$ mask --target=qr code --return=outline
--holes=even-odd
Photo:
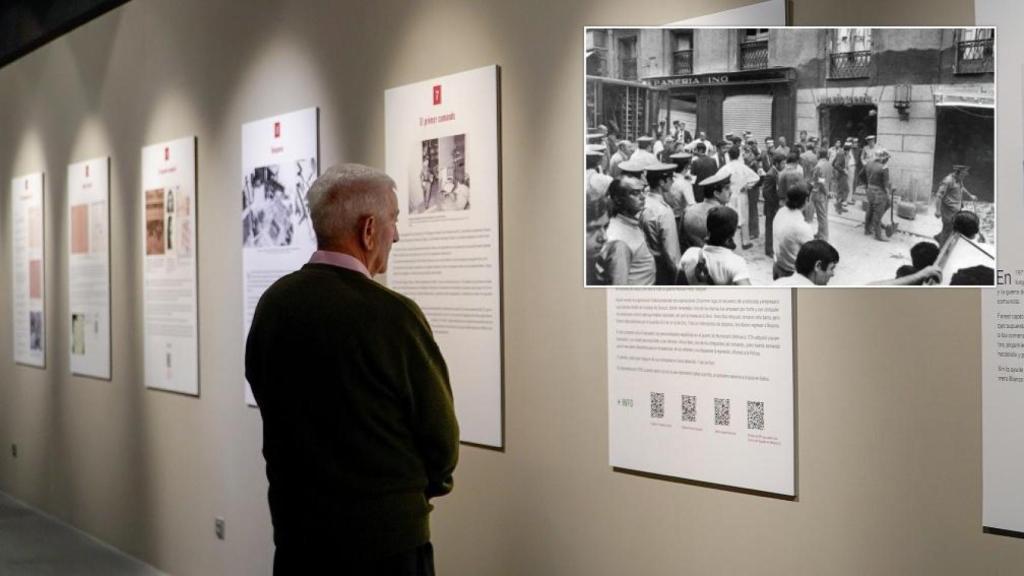
[[[683,395],[681,398],[681,418],[683,422],[696,422],[696,396]]]
[[[747,429],[752,430],[764,430],[764,402],[747,401]]]
[[[664,418],[664,393],[652,392],[650,394],[650,413],[652,418]]]
[[[731,421],[730,404],[730,399],[723,399],[717,398],[714,400],[715,412],[715,425],[724,426],[729,426]]]

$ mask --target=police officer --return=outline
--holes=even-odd
[[[865,217],[865,235],[873,235],[877,241],[888,242],[881,230],[881,218],[890,205],[890,193],[891,187],[888,166],[890,155],[885,149],[874,150],[875,158],[864,168],[867,185],[868,208]]]

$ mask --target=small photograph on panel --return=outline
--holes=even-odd
[[[33,351],[41,351],[43,340],[43,318],[42,311],[29,311],[29,348]]]
[[[78,313],[72,315],[72,339],[71,350],[73,355],[85,355],[86,349],[85,335],[86,331],[86,318],[84,314]]]
[[[145,194],[146,208],[146,255],[161,255],[165,254],[164,232],[165,198],[164,189],[147,190]]]
[[[312,158],[298,161],[288,166],[271,165],[254,169],[243,181],[243,247],[250,248],[290,246],[300,237],[315,239],[308,205],[307,192],[316,177],[316,160]]]
[[[995,28],[748,28],[586,27],[583,46],[584,98],[584,281],[586,286],[759,286],[814,287],[993,285],[996,265]]]
[[[174,222],[175,200],[175,191],[172,189],[168,189],[166,196],[166,224],[165,228],[166,238],[166,246],[168,251],[174,251]]]
[[[415,180],[409,187],[409,214],[417,214],[444,211],[462,211],[470,209],[470,180],[466,168],[466,134],[423,140],[414,155],[416,170],[412,171],[415,175]]]
[[[87,254],[89,251],[89,204],[79,204],[71,207],[71,254]]]
[[[29,262],[29,297],[32,299],[41,299],[43,294],[43,260],[35,259]]]
[[[191,196],[184,194],[179,194],[176,203],[176,230],[177,246],[176,250],[179,257],[189,258],[193,256],[192,235],[192,200]]]

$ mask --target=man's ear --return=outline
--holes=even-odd
[[[365,251],[372,251],[376,245],[376,229],[377,223],[374,215],[369,215],[362,220],[360,228],[360,241]]]
[[[828,264],[827,264],[823,261],[819,260],[815,262],[814,270],[824,273],[826,272],[828,268]]]

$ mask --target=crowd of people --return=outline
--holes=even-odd
[[[889,174],[890,153],[877,144],[874,136],[836,140],[831,146],[804,132],[791,146],[783,136],[756,141],[749,132],[729,134],[715,145],[700,131],[693,137],[683,122],[675,122],[669,131],[660,126],[652,136],[640,136],[635,143],[615,136],[604,127],[587,136],[585,177],[587,285],[751,285],[747,259],[735,252],[751,249],[763,230],[765,255],[771,258],[775,285],[827,285],[839,260],[839,251],[829,241],[830,200],[837,215],[848,211],[854,189],[863,188],[865,196],[863,232],[875,241],[884,243],[895,230],[882,221],[892,204],[893,192]],[[976,242],[978,215],[963,210],[964,200],[977,198],[963,186],[968,167],[957,165],[934,194],[936,213],[944,225],[940,234],[911,250],[913,266],[901,268],[901,274],[871,284],[928,284],[940,282],[941,270],[937,263],[941,249],[956,233],[967,237],[973,221]],[[960,280],[978,280],[977,274]],[[926,264],[928,253],[936,256]]]

